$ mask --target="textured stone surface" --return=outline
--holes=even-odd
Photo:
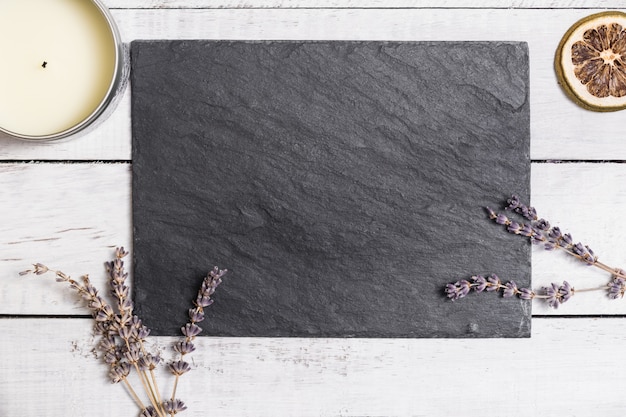
[[[530,303],[516,299],[504,300],[492,294],[475,294],[453,303],[444,298],[444,284],[477,273],[493,273],[527,286],[530,280],[530,248],[524,240],[508,234],[487,220],[483,206],[497,207],[513,192],[529,199],[529,123],[527,46],[523,43],[491,42],[304,42],[148,41],[132,43],[134,294],[139,313],[156,334],[177,334],[204,274],[215,264],[230,271],[215,297],[216,303],[207,311],[206,334],[244,336],[383,337],[526,337],[530,331]]]

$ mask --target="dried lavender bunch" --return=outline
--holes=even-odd
[[[114,305],[109,304],[99,293],[97,289],[91,284],[87,275],[81,276],[81,282],[73,280],[65,273],[51,269],[40,263],[34,264],[32,269],[21,272],[20,275],[32,274],[39,275],[53,272],[58,282],[65,282],[83,298],[90,309],[95,322],[94,327],[95,334],[100,336],[98,347],[102,353],[101,358],[109,367],[109,376],[113,383],[123,382],[140,410],[140,417],[158,417],[173,416],[187,408],[181,400],[174,398],[179,376],[191,369],[188,363],[182,360],[183,355],[195,350],[192,341],[201,330],[196,324],[204,319],[204,308],[213,303],[212,296],[217,286],[222,282],[221,278],[226,272],[215,267],[204,280],[193,307],[190,311],[190,321],[181,330],[184,336],[184,341],[175,343],[174,348],[180,355],[179,361],[169,363],[169,368],[176,376],[173,392],[171,399],[162,401],[154,370],[161,361],[160,355],[148,352],[144,341],[151,332],[133,312],[134,307],[129,295],[130,290],[126,283],[127,275],[122,259],[129,253],[122,247],[116,249],[114,260],[105,264],[109,280],[109,291],[115,301]],[[136,372],[149,403],[144,403],[127,378],[134,368]]]
[[[498,276],[494,274],[486,278],[481,275],[472,276],[470,280],[464,279],[446,285],[445,290],[447,297],[454,301],[464,297],[471,291],[480,292],[502,292],[503,297],[507,298],[515,296],[525,300],[538,299],[544,299],[550,307],[556,308],[568,300],[576,293],[602,290],[606,291],[609,298],[613,299],[622,298],[626,292],[626,274],[622,269],[612,268],[598,261],[598,257],[588,246],[581,243],[575,243],[570,233],[564,233],[557,227],[552,227],[548,221],[538,217],[536,209],[521,202],[518,196],[514,195],[507,200],[505,210],[517,215],[523,219],[516,220],[502,213],[498,213],[487,207],[489,218],[499,225],[503,225],[507,232],[527,238],[534,244],[542,244],[546,250],[561,250],[588,265],[597,267],[611,274],[611,279],[605,286],[575,290],[566,280],[562,284],[554,283],[537,291],[533,291],[527,288],[518,288],[514,281],[502,282]]]

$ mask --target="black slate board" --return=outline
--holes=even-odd
[[[138,41],[132,43],[133,217],[134,227],[134,294],[137,310],[156,335],[177,335],[203,276],[214,265],[230,269],[204,321],[205,334],[234,336],[377,337],[528,337],[530,332],[530,302],[476,293],[455,303],[445,299],[444,284],[478,273],[494,273],[528,287],[530,279],[530,247],[523,239],[507,234],[488,220],[483,206],[498,207],[511,192],[529,200],[529,153],[528,52],[524,42],[344,42]]]

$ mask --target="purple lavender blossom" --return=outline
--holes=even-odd
[[[193,323],[188,323],[183,327],[182,326],[181,331],[187,338],[192,338],[198,335],[202,330],[199,326]]]
[[[542,287],[546,294],[546,300],[549,306],[556,309],[561,304],[565,302],[571,298],[574,294],[574,289],[567,281],[563,281],[563,284],[559,286],[557,283],[552,283],[550,287]]]
[[[447,295],[447,297],[454,301],[464,297],[469,293],[471,286],[470,282],[466,280],[461,280],[451,284],[447,284],[445,291]]]
[[[175,375],[181,375],[191,370],[190,364],[185,361],[181,360],[170,363],[168,366],[171,372]]]
[[[492,274],[491,276],[487,278],[488,283],[487,284],[486,291],[490,292],[497,291],[499,290],[502,284],[501,283],[500,279],[496,274]]]
[[[505,210],[513,211],[521,215],[528,220],[533,221],[537,219],[537,215],[536,210],[532,207],[527,206],[522,203],[517,195],[512,195],[507,201],[507,205],[505,208]]]
[[[626,273],[622,270],[617,268],[616,274],[612,275],[612,280],[607,284],[608,288],[608,297],[612,299],[623,298],[626,291],[626,280],[617,274],[622,275]]]
[[[574,294],[574,289],[567,281],[563,281],[563,285],[559,287],[559,292],[561,296],[561,304],[564,303],[571,298]]]
[[[153,406],[149,406],[144,409],[141,412],[139,416],[140,417],[158,417],[158,413],[157,412]]]
[[[196,349],[194,344],[192,342],[184,340],[182,340],[174,344],[173,349],[177,352],[183,355],[191,353]]]
[[[472,277],[473,283],[473,287],[475,291],[480,293],[481,292],[485,290],[487,286],[487,281],[484,276],[480,275],[477,275]]]
[[[179,412],[183,411],[187,409],[186,405],[182,401],[178,399],[173,399],[175,400],[168,400],[163,403],[164,408],[167,413],[173,415],[177,414]]]
[[[548,231],[550,228],[550,224],[547,220],[543,219],[539,219],[535,224],[536,228],[542,231]]]
[[[124,362],[114,366],[110,369],[109,375],[113,383],[118,383],[126,378],[129,374],[131,369],[128,363]]]
[[[514,281],[510,281],[506,283],[503,293],[503,298],[508,298],[512,297],[518,292],[516,283]]]
[[[560,301],[559,287],[557,283],[552,283],[550,287],[543,287],[544,292],[545,290],[546,296],[546,302],[547,300],[549,306],[556,309],[559,305]]]
[[[519,291],[519,297],[524,300],[530,300],[534,298],[535,297],[535,293],[531,290],[527,288],[520,288]]]

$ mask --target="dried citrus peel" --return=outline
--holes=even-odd
[[[626,108],[626,14],[621,12],[609,11],[588,16],[575,23],[564,35],[557,49],[555,59],[555,69],[559,82],[567,94],[583,107],[595,111],[614,111]]]

